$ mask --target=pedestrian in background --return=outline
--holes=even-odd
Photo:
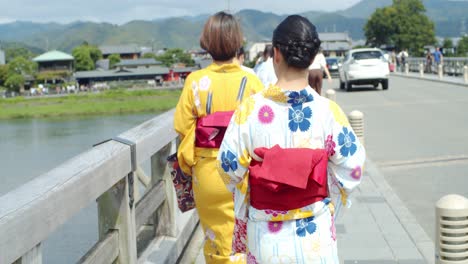
[[[244,65],[245,57],[245,52],[243,47],[241,47],[238,51],[236,57],[237,61],[243,70],[250,73],[255,75],[255,71],[252,69]]]
[[[440,66],[438,65],[443,64],[443,56],[442,52],[441,52],[439,47],[437,47],[433,54],[433,58],[434,60],[435,66]]]
[[[245,259],[241,256],[231,256],[234,224],[234,212],[233,197],[224,184],[216,168],[216,159],[225,128],[238,104],[251,95],[261,90],[263,86],[256,76],[242,70],[239,64],[235,61],[235,56],[242,44],[242,33],[237,20],[230,14],[219,12],[209,18],[204,27],[200,40],[200,46],[210,54],[213,60],[212,64],[205,68],[191,73],[187,78],[174,114],[174,126],[181,139],[177,155],[179,165],[184,173],[192,176],[193,193],[196,207],[205,236],[204,252],[206,263],[245,263]]]
[[[269,85],[274,84],[277,82],[277,78],[274,69],[272,56],[273,58],[273,49],[272,45],[266,45],[264,50],[263,57],[263,62],[257,67],[256,72],[257,75],[261,82],[263,83],[264,87],[268,87]]]
[[[313,62],[309,67],[309,74],[308,81],[310,86],[317,91],[318,94],[322,94],[321,93],[323,78],[324,73],[325,73],[330,83],[332,79],[327,67],[327,63],[324,55],[323,54],[321,48],[319,52],[315,57],[315,58]]]
[[[429,49],[426,54],[426,60],[425,69],[426,73],[432,73],[432,68],[433,58],[432,54]]]

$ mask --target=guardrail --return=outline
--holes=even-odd
[[[165,262],[174,263],[181,254],[197,223],[198,217],[195,212],[188,213],[189,217],[184,226],[177,226],[176,216],[178,208],[174,204],[175,194],[166,164],[166,158],[175,148],[177,136],[173,129],[173,119],[174,109],[138,126],[71,159],[52,170],[36,178],[22,186],[0,197],[0,263],[42,263],[41,243],[55,230],[73,216],[97,199],[98,206],[99,240],[89,252],[78,261],[82,263],[137,263],[137,256],[148,256],[147,251],[153,250],[150,246],[137,250],[137,237],[144,227],[150,227],[153,234],[153,241],[170,240],[173,244]],[[151,161],[151,177],[146,175],[138,166],[146,161]],[[147,188],[139,200],[139,180]]]
[[[468,57],[464,58],[460,57],[454,58],[453,57],[447,58],[444,57],[443,62],[443,75],[460,76],[464,76],[464,66],[468,66]],[[420,65],[422,64],[425,73],[431,73],[438,74],[438,69],[436,63],[432,63],[429,68],[427,64],[426,58],[418,57],[414,57],[412,58],[408,58],[407,60],[409,67],[409,72],[420,72]]]

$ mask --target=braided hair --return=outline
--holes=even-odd
[[[298,15],[291,15],[281,22],[274,31],[273,36],[273,46],[278,48],[285,59],[286,62],[289,66],[302,69],[308,68],[318,52],[320,47],[321,42],[315,27],[308,19]]]

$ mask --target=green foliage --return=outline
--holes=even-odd
[[[157,56],[153,53],[145,53],[142,57],[142,58],[147,59],[155,59],[156,61]]]
[[[367,43],[373,46],[390,45],[395,45],[397,49],[401,49],[408,48],[411,53],[415,55],[422,55],[424,51],[423,48],[426,45],[431,45],[436,42],[435,37],[434,24],[425,14],[425,8],[421,0],[394,0],[392,5],[387,7],[377,9],[371,16],[364,27],[365,34],[367,39]]]
[[[112,68],[113,68],[115,64],[119,63],[121,60],[120,55],[118,54],[112,54],[108,57],[109,61],[109,67]]]
[[[454,46],[453,42],[451,38],[445,38],[443,41],[443,48],[445,49],[449,49],[454,47]]]
[[[372,48],[370,46],[366,45],[356,45],[352,47],[353,49],[366,48]]]
[[[190,54],[186,53],[181,49],[180,48],[176,48],[174,49],[169,49],[163,54],[159,56],[156,56],[156,60],[160,61],[164,65],[168,67],[170,67],[175,64],[178,63],[183,63],[187,65],[185,66],[194,66],[194,62]]]
[[[180,96],[181,90],[129,90],[119,89],[117,90],[111,90],[100,93],[90,93],[71,95],[58,98],[53,97],[26,99],[22,97],[9,98],[4,100],[0,100],[0,119],[23,118],[56,117],[90,115],[115,114],[141,112],[150,112],[155,113],[168,110],[175,107]]]
[[[457,50],[457,54],[458,56],[462,56],[464,57],[468,56],[468,36],[463,36],[458,43]]]
[[[7,88],[8,90],[13,91],[19,92],[20,90],[24,85],[25,80],[23,76],[20,74],[11,74],[6,80],[4,84]]]
[[[34,54],[29,50],[24,47],[18,46],[14,46],[16,47],[12,47],[5,49],[5,55],[6,61],[7,63],[13,60],[18,57],[22,57],[25,58],[30,59],[34,57]]]
[[[14,58],[13,60],[8,63],[9,75],[18,74],[25,75],[23,74],[33,75],[37,70],[37,64],[34,62],[21,56]]]
[[[0,85],[3,85],[7,78],[8,77],[9,69],[8,65],[0,65]]]
[[[75,69],[78,71],[87,71],[94,70],[96,61],[103,57],[101,52],[96,46],[90,45],[86,42],[85,41],[82,45],[78,46],[73,49],[72,54],[75,59]]]
[[[48,80],[62,80],[70,76],[70,72],[68,71],[44,71],[46,72],[41,72],[37,74],[35,79],[37,83],[45,82]]]

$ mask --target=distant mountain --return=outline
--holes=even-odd
[[[348,9],[342,11],[338,11],[337,13],[346,17],[359,18],[366,19],[374,12],[376,8],[379,8],[391,5],[393,1],[391,0],[362,0],[353,6],[348,8]]]
[[[198,48],[199,37],[204,23],[209,15],[205,14],[199,16],[167,18],[150,21],[137,20],[121,25],[106,23],[85,22],[81,21],[69,24],[47,23],[17,22],[6,24],[0,24],[0,41],[19,42],[41,49],[59,49],[70,53],[72,48],[86,41],[91,44],[100,45],[126,44],[133,43],[144,46],[159,48],[172,47],[178,47],[186,49]],[[360,39],[364,38],[363,28],[369,16],[378,8],[391,5],[392,0],[363,0],[355,5],[345,10],[331,13],[312,11],[301,13],[315,24],[320,32],[340,32],[347,31],[353,39]],[[459,36],[464,24],[468,28],[468,1],[442,0],[423,0],[426,6],[428,16],[435,21],[436,29],[436,35],[444,37],[449,36]],[[249,42],[266,40],[270,40],[273,30],[286,16],[255,10],[242,10],[236,14],[241,23],[244,35]]]
[[[20,40],[32,35],[38,34],[46,31],[63,29],[66,26],[56,23],[38,23],[22,21],[15,22],[6,24],[0,24],[0,40],[7,41],[11,41]]]

